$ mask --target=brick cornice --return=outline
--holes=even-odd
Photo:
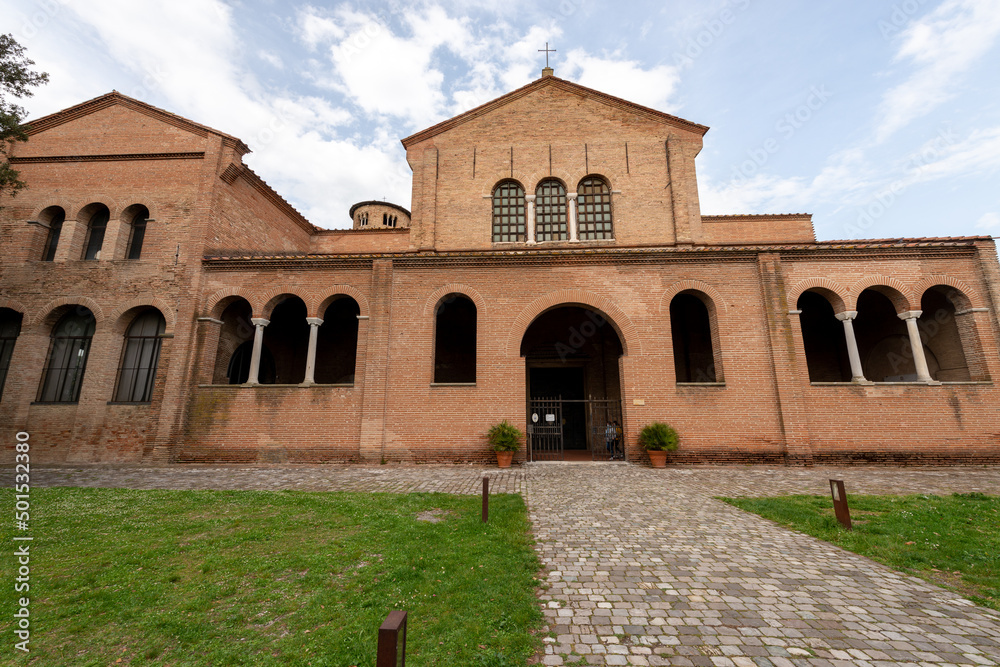
[[[124,154],[40,156],[21,157],[13,156],[8,159],[13,164],[55,163],[78,162],[123,161],[146,160],[185,160],[204,159],[205,152],[196,152],[146,153]]]
[[[399,267],[534,265],[573,263],[598,264],[631,264],[686,263],[755,262],[758,255],[769,252],[780,255],[783,261],[806,261],[824,259],[843,261],[847,257],[862,259],[952,258],[958,255],[974,255],[977,251],[974,242],[970,240],[947,242],[833,245],[815,244],[768,246],[725,246],[601,248],[546,250],[463,251],[337,254],[306,254],[215,256],[203,257],[205,269],[315,267],[353,267],[379,259],[390,259]]]

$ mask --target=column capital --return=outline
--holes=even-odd
[[[264,318],[251,318],[251,322],[254,326],[259,327],[265,327],[269,325],[270,321]]]
[[[902,320],[917,319],[922,315],[922,310],[910,310],[912,311],[907,311],[897,314],[898,318]]]
[[[322,318],[314,317],[307,317],[306,319],[307,323],[311,326],[315,326],[317,327],[322,325],[324,321]]]
[[[567,199],[571,200],[575,200],[577,198],[578,194],[577,192],[568,192],[566,195]]]
[[[536,195],[532,194],[526,194],[524,199],[528,202],[534,202],[536,199]]]
[[[838,320],[844,321],[849,320],[853,320],[858,316],[858,311],[843,311],[843,312],[834,314]]]

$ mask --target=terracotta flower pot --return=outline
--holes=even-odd
[[[660,450],[647,450],[653,468],[665,468],[667,452]]]
[[[512,458],[514,453],[510,451],[496,451],[497,460],[498,468],[508,468],[511,466]]]

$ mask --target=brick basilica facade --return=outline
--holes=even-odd
[[[412,176],[412,212],[387,202],[363,201],[351,209],[352,230],[316,228],[242,163],[249,149],[241,140],[114,92],[37,120],[10,160],[30,186],[0,209],[0,426],[11,449],[15,431],[29,431],[37,462],[425,462],[493,460],[484,436],[489,426],[506,418],[531,434],[518,458],[611,458],[611,439],[619,440],[629,461],[646,460],[636,441],[641,426],[658,419],[676,426],[682,440],[674,461],[807,464],[813,462],[979,463],[1000,462],[1000,321],[1000,266],[990,237],[816,241],[808,214],[705,216],[700,213],[695,162],[708,128],[559,79],[548,70],[531,84],[403,140]]]

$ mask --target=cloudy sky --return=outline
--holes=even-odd
[[[585,0],[373,2],[368,3],[247,0],[0,0],[0,30],[13,33],[52,81],[24,104],[36,118],[115,89],[241,138],[254,150],[245,161],[314,223],[327,228],[349,227],[348,207],[357,200],[384,199],[409,206],[410,174],[399,139],[538,78],[548,41],[556,75],[711,127],[698,163],[702,207],[705,214],[810,212],[820,239],[1000,234],[1000,2],[996,0],[843,0],[835,3],[782,0],[662,0],[621,5]]]

